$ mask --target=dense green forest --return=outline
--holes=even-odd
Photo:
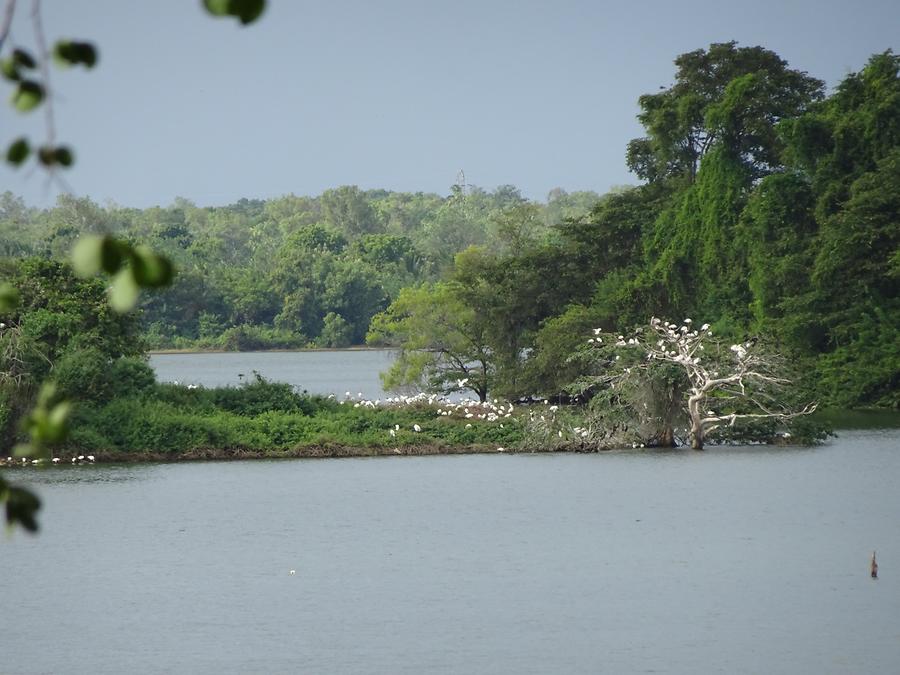
[[[0,255],[9,258],[43,257],[67,262],[74,244],[81,235],[101,233],[149,246],[173,261],[179,274],[171,288],[144,296],[139,312],[147,348],[216,348],[238,350],[280,347],[343,347],[363,344],[371,318],[394,301],[402,288],[445,277],[452,268],[455,254],[473,245],[498,255],[511,251],[519,238],[545,236],[556,222],[585,215],[600,198],[595,193],[554,190],[546,204],[529,203],[513,186],[502,186],[490,192],[471,186],[454,186],[450,196],[360,190],[354,186],[343,186],[314,197],[287,196],[267,201],[243,199],[229,206],[201,208],[182,198],[167,208],[133,209],[111,205],[101,206],[89,199],[60,195],[53,209],[30,208],[8,191],[0,196]]]
[[[579,353],[592,329],[624,333],[653,316],[710,323],[718,335],[738,340],[759,338],[798,365],[805,394],[833,406],[900,406],[900,73],[900,56],[881,52],[827,94],[821,81],[795,70],[771,51],[725,43],[678,56],[673,86],[639,98],[644,137],[624,142],[627,164],[642,182],[601,195],[555,189],[545,202],[529,201],[510,185],[490,191],[459,184],[446,196],[339,187],[317,196],[240,201],[223,207],[200,207],[183,198],[164,208],[134,209],[61,194],[53,208],[31,208],[9,191],[0,196],[0,246],[4,278],[20,289],[22,301],[0,328],[5,388],[52,377],[68,395],[108,401],[123,378],[143,386],[147,377],[139,355],[147,348],[245,349],[385,345],[402,350],[386,383],[520,400],[539,398],[572,399],[572,383],[585,373]],[[100,233],[148,246],[172,260],[178,273],[172,287],[142,295],[138,312],[120,317],[105,308],[102,280],[77,280],[65,264],[78,237]],[[128,377],[93,377],[91,364],[113,364]],[[4,427],[22,411],[4,404]]]
[[[900,58],[890,52],[874,55],[860,72],[849,75],[827,96],[822,82],[792,69],[771,51],[725,43],[677,57],[675,85],[639,100],[646,135],[627,144],[627,163],[644,182],[635,187],[602,197],[586,216],[564,219],[544,233],[524,231],[515,215],[502,233],[506,247],[471,247],[459,255],[444,282],[407,291],[372,323],[371,343],[408,345],[390,376],[392,382],[424,380],[443,387],[457,377],[472,376],[484,388],[511,398],[560,393],[580,375],[581,362],[573,357],[593,327],[623,332],[653,316],[709,321],[720,336],[763,337],[800,367],[808,394],[831,406],[900,406],[900,80]],[[464,335],[432,330],[430,359],[421,356],[423,326],[435,326],[444,314]],[[460,368],[447,356],[456,354],[476,368]]]

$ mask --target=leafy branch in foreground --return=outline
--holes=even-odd
[[[3,49],[8,38],[17,6],[17,0],[6,0],[0,20],[0,76],[14,87],[9,104],[20,113],[28,113],[43,105],[46,123],[46,141],[35,150],[27,137],[21,136],[12,141],[4,153],[6,161],[14,167],[21,167],[34,153],[39,164],[53,177],[57,168],[73,166],[75,153],[68,146],[57,145],[49,65],[51,59],[60,67],[82,66],[91,70],[98,62],[98,50],[91,42],[61,39],[50,50],[44,33],[40,0],[31,1],[31,20],[36,50],[34,54],[21,47],[15,46],[7,57],[3,57]],[[169,260],[145,246],[135,246],[107,237],[84,237],[73,252],[73,262],[79,275],[90,276],[102,271],[114,276],[109,291],[109,302],[115,311],[123,313],[133,309],[141,288],[157,288],[169,285],[174,277],[174,269]],[[52,443],[63,440],[67,434],[70,405],[66,400],[57,401],[55,386],[45,383],[40,389],[35,406],[23,419],[31,442],[17,446],[16,455],[41,457]],[[28,531],[35,532],[38,528],[36,514],[41,504],[39,498],[26,488],[10,484],[0,475],[0,503],[5,504],[7,525],[19,524]],[[234,16],[243,24],[252,23],[260,17],[266,7],[266,0],[204,0],[203,7],[212,16]],[[19,291],[6,281],[0,284],[0,318],[11,312],[19,305]]]

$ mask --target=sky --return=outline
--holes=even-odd
[[[60,38],[87,39],[99,46],[100,62],[93,71],[52,69],[51,79],[57,140],[75,148],[76,166],[64,173],[65,189],[98,202],[141,208],[167,204],[182,196],[202,206],[224,205],[240,199],[314,194],[342,185],[447,195],[461,168],[468,183],[488,189],[512,183],[531,199],[544,200],[551,189],[608,191],[613,186],[637,183],[624,164],[625,144],[643,132],[636,119],[638,96],[673,84],[675,56],[727,40],[773,50],[794,67],[835,86],[846,74],[860,70],[873,53],[900,48],[900,3],[895,0],[763,0],[739,2],[701,0],[608,2],[604,0],[270,0],[264,17],[248,27],[206,15],[199,0],[43,0],[43,21],[48,43]],[[9,189],[34,206],[52,205],[62,188],[37,169],[12,169],[0,167],[0,191]],[[0,105],[0,140],[5,145],[24,133],[39,141],[47,134],[42,112],[21,115]],[[29,2],[20,1],[7,45],[34,46]]]

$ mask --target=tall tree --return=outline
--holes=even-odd
[[[677,68],[675,84],[659,93],[642,95],[639,100],[641,110],[638,117],[648,133],[645,137],[633,140],[628,144],[627,161],[630,169],[643,179],[653,181],[669,178],[681,178],[693,183],[702,159],[716,144],[722,144],[749,167],[752,175],[762,175],[778,163],[779,142],[774,127],[779,120],[802,113],[810,103],[822,97],[823,83],[803,72],[789,69],[786,62],[774,53],[761,47],[739,47],[733,42],[712,44],[707,50],[698,50],[678,56],[674,61]]]

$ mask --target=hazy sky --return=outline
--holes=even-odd
[[[198,0],[43,0],[45,30],[50,41],[60,37],[91,39],[100,47],[100,64],[91,72],[52,70],[59,141],[74,145],[78,164],[64,175],[74,193],[134,207],[169,204],[178,195],[209,206],[246,198],[314,194],[339,185],[446,194],[462,168],[469,183],[489,188],[514,183],[530,198],[543,199],[553,187],[604,192],[614,185],[635,182],[623,163],[626,142],[642,133],[636,119],[637,97],[673,83],[675,55],[733,39],[743,46],[763,45],[832,87],[848,72],[859,70],[871,54],[890,48],[900,52],[900,1],[768,0],[733,2],[721,0],[544,1],[518,0],[270,0],[266,15],[249,27],[205,15]],[[58,191],[39,171],[14,171],[0,168],[0,190],[9,189],[37,205],[52,204]],[[43,115],[18,115],[5,105],[0,108],[3,145],[25,132],[41,138]],[[10,43],[33,45],[28,2],[21,0]]]

